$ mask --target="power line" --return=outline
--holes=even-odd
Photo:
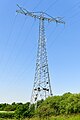
[[[62,35],[65,30],[65,28],[64,28],[54,37],[53,41],[51,41],[49,46],[51,46],[49,48],[51,49],[53,45],[54,42],[55,44],[55,40],[56,42],[61,35]]]
[[[26,68],[24,69],[23,70],[22,72],[22,67],[20,67],[21,72],[19,71],[17,72],[15,76],[15,80],[19,78],[21,79],[21,77],[22,77],[24,73],[30,73],[31,67],[32,67],[31,62],[34,61],[34,58],[30,59],[30,55],[26,57],[28,58],[26,59],[25,60],[25,61],[23,65],[23,68]],[[32,57],[33,55],[33,53],[31,53],[35,50],[32,48],[30,51]],[[29,63],[28,61],[29,59]],[[24,67],[25,65],[26,67]],[[29,66],[29,68],[27,67]],[[34,48],[35,48],[35,47],[34,46]],[[28,60],[27,61],[27,59],[28,59]],[[27,64],[26,65],[26,63],[27,63]],[[20,74],[17,74],[18,73]],[[28,65],[28,66],[27,66],[27,65]]]
[[[15,46],[17,42],[16,40],[13,47],[13,49],[11,51],[6,63],[5,66],[4,70],[6,70],[6,67],[9,63],[10,58],[12,55],[13,50],[14,51]],[[28,34],[25,36],[27,36],[26,39],[24,39],[22,45],[21,43],[20,50],[24,44],[26,40],[27,38],[28,40],[28,38],[30,34],[29,33],[31,32],[34,25],[35,20],[32,24]],[[25,23],[26,19],[25,19],[24,23],[23,23],[19,33],[19,37],[18,39],[17,39],[19,42],[19,39],[20,38],[22,29]],[[18,56],[20,51],[19,51],[15,57],[16,57],[15,60],[16,61],[16,60]],[[14,63],[15,63],[15,62],[14,62]]]
[[[28,73],[30,71],[30,67],[29,67],[29,69],[27,70],[28,66],[31,66],[30,62],[31,63],[31,61],[34,61],[34,58],[30,59],[30,53],[31,53],[31,56],[34,56],[32,54],[33,51],[34,51],[36,44],[34,45],[34,48],[32,48],[31,50],[30,49],[27,56],[27,59],[26,58],[24,63],[21,68],[21,66],[19,70],[22,70],[22,67],[24,68],[23,66],[25,66],[26,65],[26,68],[22,72],[19,71],[16,73],[16,75],[15,75],[15,80],[19,78],[22,78],[23,74],[26,72]],[[57,26],[54,28],[54,31],[50,32],[49,36],[48,37],[50,39],[51,36],[53,35],[53,33],[55,33],[55,31],[57,29]],[[50,42],[52,44],[53,42],[50,41]],[[27,63],[28,60],[30,61]],[[19,73],[19,75],[17,73]],[[30,33],[31,36],[31,33]],[[27,66],[27,65],[29,65]],[[48,23],[49,24],[49,23]],[[59,34],[58,34],[59,35]],[[54,38],[55,39],[55,38]],[[29,59],[30,59],[30,60]],[[26,63],[27,63],[27,64]],[[14,65],[13,65],[14,66]]]
[[[25,41],[29,39],[30,36],[31,38],[31,32],[33,28],[35,21],[33,21],[33,22],[29,30],[29,31],[26,36],[27,36],[23,41],[23,43],[22,43],[18,52],[16,55],[15,57],[14,55],[15,59],[12,65],[13,67],[19,55],[20,52],[21,54],[22,49],[23,45],[24,47]],[[27,60],[28,62],[28,58],[29,59],[31,54],[30,54],[33,50],[33,48],[29,51],[32,51],[29,53],[28,51],[27,58],[25,61],[26,61]],[[20,70],[16,73],[15,77],[16,76],[18,75],[16,74],[19,73],[22,68],[18,69]],[[23,66],[25,66],[25,62],[24,62]]]
[[[16,15],[13,21],[12,25],[12,29],[10,31],[9,37],[7,41],[6,40],[6,44],[5,48],[7,48],[8,44],[12,34],[14,26],[16,19],[17,15]],[[13,50],[11,50],[11,54],[10,54],[6,64],[5,66],[8,64],[10,57],[11,56],[15,46],[17,42],[17,40],[14,44]],[[37,8],[41,1],[40,0],[34,8],[35,10]],[[4,55],[2,53],[1,59],[2,59]],[[21,35],[20,33],[19,36]],[[23,24],[24,24],[24,23],[23,22]],[[22,28],[21,29],[22,31]],[[20,30],[20,32],[21,32],[21,31]]]
[[[80,11],[77,12],[72,15],[73,16],[67,17],[70,19],[77,16],[78,14],[79,16]]]
[[[51,4],[50,4],[46,10],[43,11],[47,12],[50,8],[51,9],[52,6],[56,4],[58,0],[53,1]]]
[[[13,54],[12,54],[14,51],[16,45],[19,39],[16,39],[16,41],[14,43],[9,55],[5,65],[4,71],[5,69],[6,71],[6,67],[9,63],[10,59]],[[18,36],[22,35],[21,34],[21,32],[23,28],[26,21],[26,18],[23,23],[19,32],[19,35]]]
[[[17,16],[16,14],[12,23],[11,28],[8,39],[7,38],[6,42],[4,46],[6,46],[4,48],[4,52],[1,56],[0,62],[1,61],[2,62],[5,52],[6,48],[7,49],[9,41],[10,41],[11,36],[13,32],[14,27]]]
[[[38,9],[38,5],[39,7],[42,2],[43,1],[39,0],[39,2],[37,4],[32,10],[33,12],[37,7]]]
[[[31,32],[35,23],[35,22],[34,20],[27,34],[25,39],[23,41],[20,47],[20,49],[18,53],[17,53],[15,57],[16,57],[15,60],[15,62],[18,56],[20,51],[24,45],[26,40],[28,40],[31,34]]]
[[[37,8],[38,6],[39,4],[40,6],[41,0],[37,3],[37,4],[33,9],[33,10]],[[10,35],[11,37],[11,33],[12,33],[11,31]],[[17,42],[16,40],[15,45]],[[15,20],[14,19],[14,21],[15,21]],[[14,23],[14,22],[13,21],[13,23]],[[13,25],[14,27],[14,24]],[[19,33],[19,35],[20,35],[20,34]],[[10,38],[10,37],[9,36],[9,38]],[[13,48],[14,50],[14,47]],[[13,50],[12,49],[12,51],[13,51]],[[12,53],[11,52],[11,54],[12,54]]]
[[[11,56],[14,49],[15,45],[17,42],[17,40],[14,45],[13,50],[12,50],[10,55],[7,61],[7,62],[6,66],[9,62],[10,56]],[[38,5],[40,2],[39,0],[39,2]],[[55,0],[55,2],[56,2],[56,1]],[[35,8],[34,7],[34,9],[35,9]]]
[[[72,17],[74,15],[69,16],[65,16],[65,15],[70,14],[72,10],[76,9],[76,7],[79,7],[80,3],[80,2],[78,2],[73,5],[72,6],[72,7],[68,9],[68,10],[63,12],[64,15],[65,13],[64,18],[68,18],[67,19]],[[75,14],[74,12],[76,11],[72,12]]]
[[[39,33],[38,48],[37,55],[36,66],[35,73],[34,82],[31,98],[31,103],[35,103],[36,101],[36,104],[38,100],[45,99],[49,96],[52,96],[52,92],[50,83],[50,79],[48,65],[47,54],[46,47],[45,34],[44,21],[51,22],[61,23],[64,24],[65,22],[60,19],[54,18],[44,12],[40,12],[38,15],[34,12],[30,12],[23,8],[18,5],[17,5],[19,8],[20,9],[15,12],[17,12],[31,17],[35,19],[38,19],[39,21]],[[47,18],[46,16],[47,14]]]

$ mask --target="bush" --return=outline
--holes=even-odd
[[[14,112],[0,112],[0,118],[12,118],[10,119],[14,118]]]

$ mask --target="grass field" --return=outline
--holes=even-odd
[[[77,115],[71,115],[71,116],[57,116],[57,117],[51,117],[51,118],[49,118],[49,120],[80,120],[80,114]],[[23,120],[40,120],[40,119],[37,118],[32,118],[32,119],[23,119]],[[16,120],[16,119],[5,119],[5,118],[0,118],[0,120]],[[46,119],[41,119],[41,120],[46,120]],[[48,119],[47,120],[48,120]]]

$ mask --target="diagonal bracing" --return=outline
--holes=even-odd
[[[54,22],[64,24],[65,22],[60,19],[62,18],[57,17],[59,18],[54,18],[47,14],[43,12],[30,12],[23,8],[18,5],[17,5],[19,8],[20,9],[15,12],[19,13],[35,18],[33,19],[38,19],[39,21],[39,34],[38,47],[37,56],[36,65],[35,74],[33,88],[31,98],[31,103],[36,103],[38,100],[45,99],[49,96],[52,96],[52,93],[50,81],[49,71],[48,64],[47,53],[46,48],[45,33],[44,22],[46,21],[50,22]]]

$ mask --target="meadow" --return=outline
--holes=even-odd
[[[80,120],[80,114],[76,115],[71,115],[67,116],[69,115],[65,116],[55,116],[57,117],[52,116],[51,118],[47,119],[42,119],[36,118],[26,119],[28,118],[24,119],[19,119],[22,120]],[[0,118],[0,120],[18,120],[16,119],[10,119]]]

